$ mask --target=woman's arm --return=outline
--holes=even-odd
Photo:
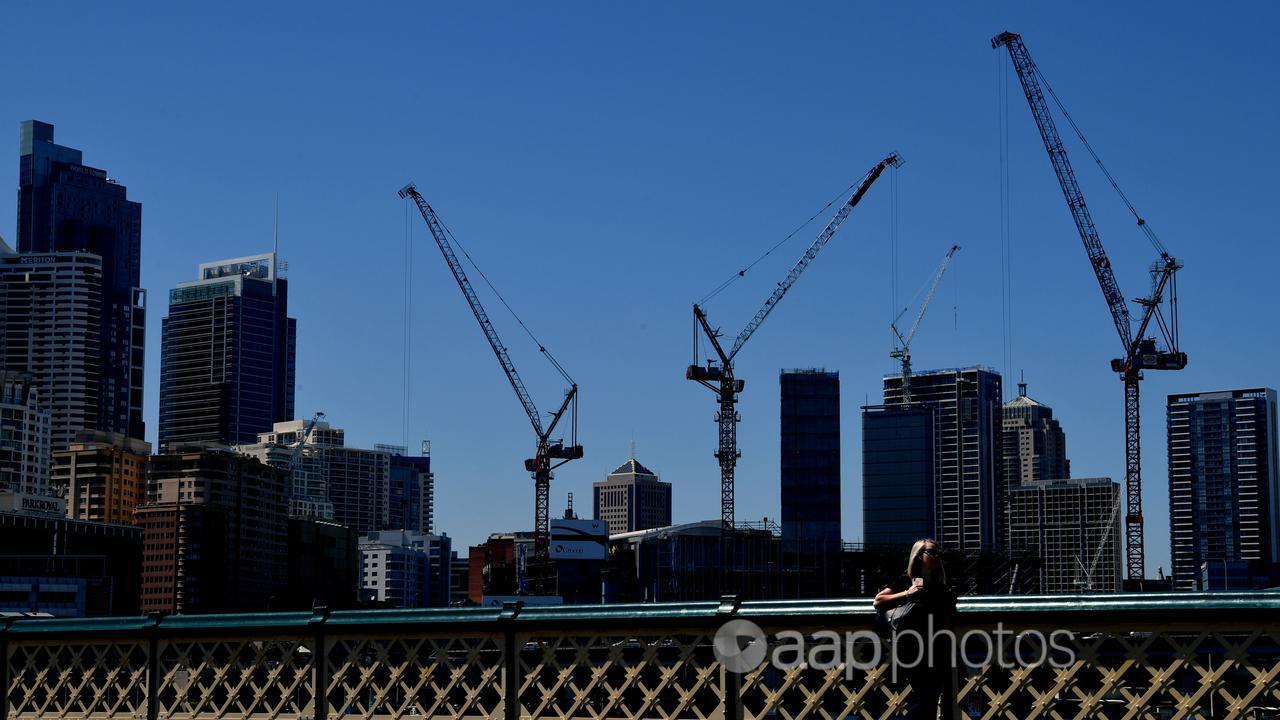
[[[893,607],[920,590],[920,586],[913,585],[905,590],[900,592],[894,592],[891,587],[885,586],[875,597],[873,601],[873,609],[879,610]]]

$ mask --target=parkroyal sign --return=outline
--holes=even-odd
[[[66,516],[66,499],[49,496],[41,496],[12,492],[0,492],[0,512],[7,512],[34,515],[43,515]]]

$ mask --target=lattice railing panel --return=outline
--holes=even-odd
[[[250,639],[162,639],[159,644],[159,672],[158,699],[160,716],[173,720],[193,720],[197,718],[260,718],[264,720],[304,718],[314,717],[313,700],[313,641],[301,638],[258,638]]]
[[[654,718],[658,719],[691,718],[699,720],[724,718],[721,670],[712,650],[711,634],[695,631],[663,632],[650,630],[636,633],[529,635],[518,636],[519,703],[522,717],[545,718]]]
[[[146,641],[81,642],[65,641],[12,643],[7,646],[9,673],[7,689],[8,717],[14,720],[32,718],[119,718],[131,720],[136,717],[145,717],[147,683],[146,679],[148,659]]]
[[[326,652],[328,684],[326,690],[330,717],[373,718],[419,716],[456,719],[502,717],[504,711],[503,692],[503,673],[505,657],[502,635],[449,637],[442,635],[398,635],[389,637],[365,637],[337,636],[329,638]]]

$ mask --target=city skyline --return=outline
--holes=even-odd
[[[851,10],[823,8],[775,29],[790,65],[753,56],[775,33],[765,12],[745,11],[704,49],[697,41],[714,23],[694,11],[688,28],[658,34],[674,56],[645,67],[629,59],[630,41],[612,32],[593,39],[522,16],[565,45],[521,70],[519,61],[534,39],[445,9],[393,30],[407,44],[429,17],[459,25],[460,33],[421,50],[440,64],[458,44],[483,40],[496,55],[441,77],[446,107],[407,88],[396,43],[357,43],[360,69],[331,75],[346,105],[300,126],[334,67],[323,62],[282,89],[278,79],[312,54],[294,40],[299,58],[271,55],[269,71],[237,88],[213,74],[248,60],[197,63],[211,89],[266,105],[252,122],[188,95],[172,114],[156,113],[169,100],[163,91],[127,91],[115,118],[91,114],[93,70],[64,87],[39,88],[76,58],[51,57],[12,85],[0,121],[16,151],[18,122],[34,117],[57,125],[59,142],[83,150],[88,165],[109,168],[144,206],[142,284],[156,299],[189,275],[191,263],[263,252],[271,244],[275,195],[279,194],[282,256],[291,260],[293,314],[305,328],[298,345],[298,417],[323,409],[352,429],[353,444],[434,442],[439,527],[464,547],[494,532],[531,526],[533,488],[519,464],[532,448],[518,408],[420,223],[392,194],[412,177],[495,284],[582,385],[584,461],[565,468],[551,487],[553,512],[571,490],[580,497],[624,458],[630,438],[675,487],[675,523],[714,518],[718,499],[711,406],[680,377],[689,359],[690,304],[786,234],[890,148],[908,161],[898,175],[900,227],[896,273],[890,250],[892,187],[876,188],[742,356],[738,518],[778,517],[777,397],[771,377],[782,367],[825,366],[843,375],[843,536],[861,535],[859,407],[878,394],[882,375],[892,372],[887,326],[951,241],[964,246],[912,351],[919,369],[987,364],[1005,373],[1006,399],[1021,368],[1071,436],[1074,475],[1123,477],[1121,387],[1105,363],[1118,352],[1106,312],[1016,87],[1007,95],[1015,241],[1009,254],[1013,338],[1002,333],[997,153],[997,86],[1012,74],[985,41],[1000,29],[1021,32],[1056,89],[1186,269],[1181,277],[1188,370],[1147,380],[1143,404],[1148,576],[1168,564],[1168,516],[1162,408],[1166,394],[1278,383],[1267,359],[1275,335],[1255,328],[1276,251],[1255,239],[1267,230],[1261,209],[1275,182],[1256,167],[1240,167],[1233,141],[1274,159],[1278,141],[1263,129],[1276,104],[1249,75],[1274,64],[1263,42],[1240,42],[1191,64],[1182,50],[1218,24],[1246,34],[1261,31],[1234,18],[1121,16],[1113,28],[1009,8],[941,26],[884,18],[906,36],[882,38],[854,22]],[[1082,182],[1127,296],[1143,293],[1150,254],[1100,176],[1081,165]],[[809,227],[715,302],[711,312],[730,332],[749,316],[817,228]],[[405,436],[400,389],[405,234],[413,236],[413,413]],[[495,319],[541,406],[552,404],[560,387],[494,300]],[[145,409],[147,440],[156,442],[161,309],[153,306],[147,334]],[[163,89],[169,69],[142,67],[147,51],[168,48],[142,25],[142,47],[122,50],[118,60]],[[376,126],[380,151],[358,157],[339,144],[317,159],[309,151]],[[597,10],[600,19],[626,20],[651,33],[663,15]],[[245,42],[267,49],[286,18],[271,15]],[[542,107],[535,91],[555,84],[583,99]],[[952,62],[894,61],[927,42]],[[91,11],[65,29],[73,37],[89,37],[102,26]],[[1138,94],[1117,68],[1138,64],[1150,79]],[[1229,343],[1262,335],[1257,354],[1228,350]],[[386,73],[364,92],[348,86],[364,73]],[[633,96],[599,89],[616,72]],[[0,44],[21,51],[32,43],[11,30]],[[642,110],[659,97],[690,112]],[[1211,120],[1236,126],[1233,139],[1209,130]],[[12,193],[0,193],[0,217],[13,217]],[[216,23],[194,39],[198,49],[218,34]],[[788,72],[823,69],[791,87]],[[592,69],[575,62],[584,51],[601,56]],[[355,24],[362,31],[391,19],[369,17]],[[573,283],[555,275],[570,256]]]

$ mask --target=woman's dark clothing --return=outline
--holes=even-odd
[[[940,699],[945,709],[954,706],[954,693],[951,687],[952,663],[954,655],[953,643],[946,637],[935,637],[932,644],[932,664],[927,654],[913,668],[899,668],[898,676],[912,686],[912,693],[904,717],[911,720],[920,719],[935,720]],[[926,582],[922,589],[899,602],[914,602],[918,606],[911,613],[905,627],[896,634],[892,651],[895,657],[909,663],[921,657],[921,642],[913,635],[900,633],[906,630],[915,630],[927,641],[931,618],[934,632],[949,628],[955,611],[956,595],[950,587],[941,583]],[[888,584],[887,588],[896,594],[911,588],[913,580],[904,574]]]

